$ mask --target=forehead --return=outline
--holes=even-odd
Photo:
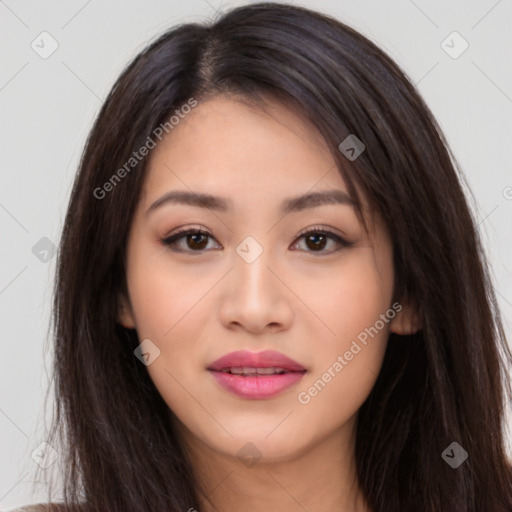
[[[173,187],[200,189],[221,195],[222,190],[235,198],[254,197],[257,191],[263,191],[265,199],[276,196],[287,197],[304,193],[311,189],[331,187],[347,190],[330,150],[325,141],[311,124],[296,112],[276,101],[268,100],[262,110],[237,100],[223,96],[219,96],[200,103],[179,121],[151,153],[144,190],[151,195],[152,190]]]
[[[207,192],[232,198],[236,202],[264,201],[301,195],[307,192],[334,188],[348,192],[327,143],[312,125],[295,111],[281,103],[269,98],[261,109],[234,98],[217,96],[206,101],[201,102],[178,122],[151,153],[144,188],[144,196],[154,200],[154,195],[169,189],[189,189],[195,192]]]
[[[307,119],[295,110],[277,101],[266,98],[262,107],[249,104],[243,99],[221,95],[201,102],[178,122],[151,151],[138,207],[139,215],[165,194],[178,190],[226,198],[231,205],[230,212],[250,220],[255,214],[269,219],[283,214],[286,200],[308,194],[330,190],[340,191],[350,197],[349,191],[331,151],[323,137]],[[367,201],[356,182],[352,180],[358,194],[368,234],[379,228],[379,216]],[[362,223],[356,208],[345,210],[358,217],[358,223]]]

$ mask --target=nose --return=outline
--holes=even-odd
[[[235,254],[234,261],[234,267],[226,278],[222,294],[220,312],[221,321],[226,328],[246,330],[254,334],[262,333],[266,331],[273,332],[289,329],[294,317],[294,312],[292,305],[293,294],[280,273],[275,261],[271,261],[270,251],[264,251],[255,261],[249,262]]]

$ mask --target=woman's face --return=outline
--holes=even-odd
[[[257,457],[270,461],[288,460],[329,437],[351,429],[358,410],[370,392],[380,370],[390,329],[399,333],[411,332],[413,325],[407,306],[392,302],[394,273],[392,248],[388,232],[377,217],[370,222],[370,237],[366,236],[347,197],[347,189],[323,140],[304,120],[280,104],[271,101],[265,113],[222,96],[197,105],[151,152],[147,177],[134,218],[127,248],[127,281],[129,296],[120,309],[119,322],[136,330],[145,350],[148,372],[188,439],[225,455]],[[235,351],[276,351],[299,364],[295,368],[274,357],[236,360],[212,363]],[[171,192],[206,194],[219,198],[200,205],[198,201],[158,200]],[[317,196],[290,203],[291,198],[329,192],[338,200],[322,200]],[[167,245],[164,240],[185,229],[207,232],[181,236]],[[315,228],[321,232],[304,235]],[[245,375],[237,375],[245,365]]]

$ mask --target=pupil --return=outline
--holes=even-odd
[[[312,234],[307,237],[307,243],[310,241],[314,240],[313,246],[309,246],[309,243],[308,246],[309,248],[318,249],[318,248],[322,249],[325,247],[326,243],[326,236],[323,234]],[[322,239],[319,244],[319,238]]]

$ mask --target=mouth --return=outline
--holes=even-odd
[[[224,373],[228,373],[233,375],[246,376],[255,376],[266,375],[264,376],[273,375],[279,375],[288,373],[292,373],[292,371],[277,367],[231,367],[219,370]],[[307,370],[303,370],[304,373]]]
[[[207,369],[220,385],[222,389],[244,399],[269,399],[288,389],[300,381],[307,371],[302,365],[284,355],[274,351],[266,351],[258,353],[254,353],[247,351],[238,351],[226,355],[209,365]]]

